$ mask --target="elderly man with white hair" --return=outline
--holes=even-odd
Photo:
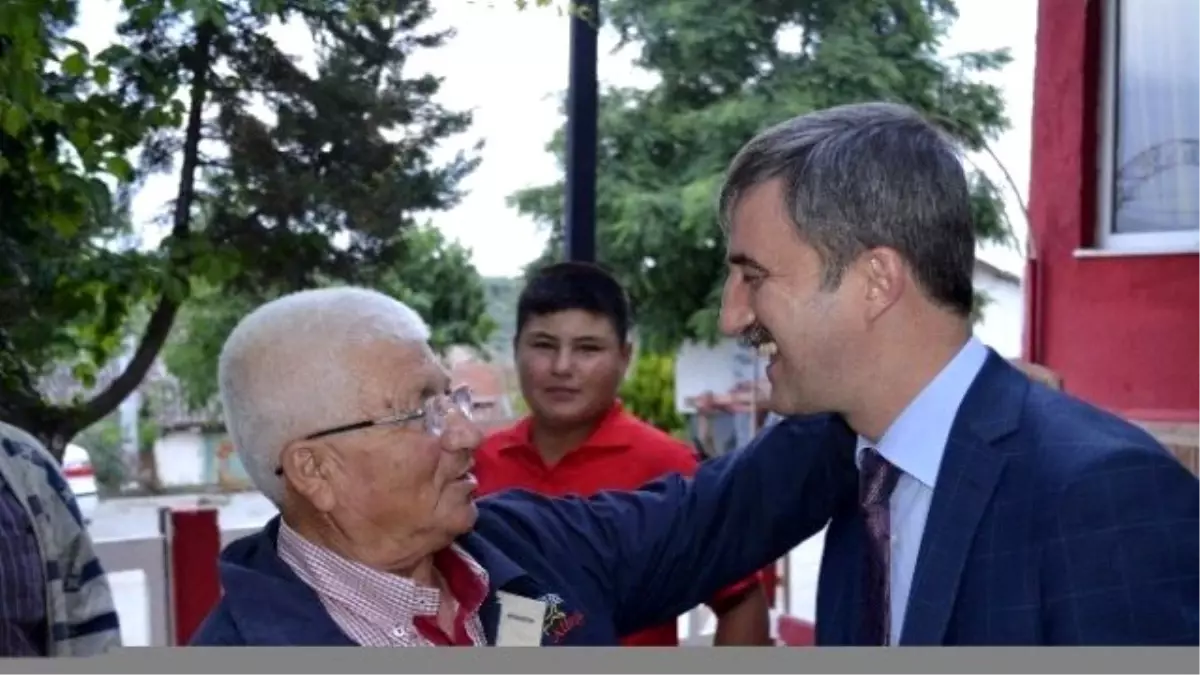
[[[672,475],[635,492],[609,492],[590,498],[551,499],[516,490],[476,501],[471,459],[481,434],[471,421],[470,393],[453,385],[427,342],[430,331],[414,310],[383,294],[354,287],[297,292],[263,305],[243,319],[228,338],[220,357],[219,382],[229,434],[252,481],[281,511],[261,531],[233,543],[222,552],[219,569],[225,593],[192,640],[193,645],[291,646],[296,645],[435,646],[618,644],[618,636],[670,620],[781,555],[821,529],[856,486],[852,435],[838,417],[818,416],[785,420],[744,450],[708,463],[690,480]]]

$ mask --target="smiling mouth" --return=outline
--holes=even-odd
[[[778,346],[766,329],[759,325],[754,325],[745,332],[742,339],[743,344],[753,349],[762,357],[774,362],[778,355]]]
[[[756,348],[759,355],[773,362],[778,355],[778,348],[776,343],[772,341],[769,341],[758,344]]]

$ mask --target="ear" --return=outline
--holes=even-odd
[[[280,465],[283,471],[283,479],[291,489],[300,495],[318,511],[324,513],[331,511],[336,505],[336,494],[329,480],[330,474],[335,467],[336,459],[328,447],[313,441],[299,441],[286,447],[280,457]]]
[[[886,312],[903,296],[907,283],[907,266],[898,252],[891,248],[879,247],[867,251],[859,260],[860,271],[865,281],[866,308],[868,320],[874,320]]]

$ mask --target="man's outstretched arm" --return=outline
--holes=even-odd
[[[836,509],[855,494],[857,473],[853,461],[854,435],[838,416],[822,415],[789,419],[769,428],[742,450],[704,463],[691,479],[675,474],[653,482],[636,491],[607,491],[590,498],[551,499],[515,490],[488,498],[491,509],[542,547],[570,549],[580,565],[589,571],[604,597],[611,598],[617,632],[627,634],[668,621],[713,597],[722,588],[761,569],[824,528]]]

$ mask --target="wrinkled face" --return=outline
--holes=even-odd
[[[767,372],[771,385],[770,409],[782,414],[799,414],[836,411],[850,386],[856,350],[866,329],[863,308],[855,299],[861,295],[857,277],[849,272],[835,290],[822,289],[822,263],[816,250],[802,241],[788,217],[780,181],[768,181],[747,191],[733,211],[728,241],[728,275],[723,292],[720,327],[728,334],[745,338],[770,359]]]
[[[613,403],[629,360],[629,347],[620,340],[612,323],[607,317],[582,310],[568,310],[560,312],[529,317],[516,341],[516,363],[522,392],[535,419],[558,426],[570,426],[590,423],[605,412]]]
[[[472,422],[444,399],[450,384],[447,374],[427,345],[392,341],[381,341],[365,345],[351,357],[351,367],[361,387],[347,424],[362,420],[376,420],[421,409],[428,400],[444,402],[437,409],[448,412],[440,434],[429,433],[423,419],[344,432],[300,443],[283,459],[290,483],[342,528],[355,531],[358,538],[374,539],[382,551],[391,540],[399,550],[419,549],[438,550],[473,527],[477,514],[474,502],[475,479],[469,472],[473,463],[473,453],[482,436]]]

